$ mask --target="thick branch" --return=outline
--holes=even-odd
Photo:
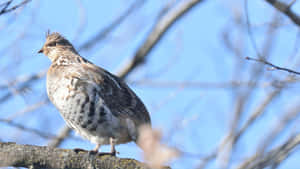
[[[149,168],[145,164],[137,161],[133,159],[124,159],[108,155],[99,156],[95,155],[90,155],[86,152],[82,152],[76,153],[75,151],[71,150],[54,148],[37,146],[27,145],[20,145],[13,143],[0,143],[0,167],[12,166],[17,167],[36,168],[57,168],[55,169],[66,168],[70,169],[77,168],[92,168],[111,169],[115,168],[130,169],[134,169],[138,168],[143,169]]]
[[[300,17],[295,13],[291,10],[291,8],[292,4],[286,4],[277,0],[264,0],[273,6],[275,8],[287,16],[296,24],[300,26]]]
[[[185,14],[189,11],[199,3],[203,1],[204,0],[185,0],[177,5],[160,18],[157,22],[153,27],[150,33],[148,34],[146,39],[138,49],[133,58],[130,62],[126,64],[127,65],[121,69],[118,73],[120,77],[124,78],[139,65],[145,61],[145,57],[149,54],[155,45],[157,45],[160,40],[168,29]]]

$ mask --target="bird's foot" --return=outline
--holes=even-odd
[[[89,156],[90,155],[94,155],[98,154],[98,151],[96,150],[92,150],[88,151]]]
[[[83,152],[88,152],[88,151],[80,148],[76,148],[72,150],[76,153]]]
[[[90,150],[90,151],[79,148],[77,148],[73,149],[74,152],[78,154],[80,152],[84,152],[89,154],[87,155],[96,155],[100,156],[107,155],[115,156],[117,156],[115,155],[120,153],[116,151],[106,152],[99,152],[95,150]]]
[[[99,152],[98,155],[101,156],[106,155],[117,156],[115,155],[120,153],[116,152]]]
[[[90,151],[79,148],[76,148],[72,150],[74,151],[74,152],[78,154],[80,152],[88,153],[88,155],[94,155],[98,154],[98,151],[96,150],[88,150]]]

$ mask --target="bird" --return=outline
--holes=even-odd
[[[111,151],[107,154],[116,155],[115,145],[127,143],[133,141],[138,144],[137,140],[140,134],[139,129],[143,125],[151,126],[151,121],[149,113],[141,99],[135,94],[123,80],[104,69],[96,65],[79,55],[72,44],[63,36],[57,32],[50,33],[49,30],[46,34],[46,40],[43,46],[38,52],[47,56],[50,60],[51,64],[47,72],[46,83],[47,94],[49,99],[59,111],[67,125],[85,139],[96,145],[94,149],[88,152],[99,153],[101,145],[110,145]]]

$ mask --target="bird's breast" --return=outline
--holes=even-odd
[[[66,104],[67,100],[75,95],[75,91],[73,88],[71,79],[47,76],[47,92],[48,96],[51,101],[59,110],[66,106]]]

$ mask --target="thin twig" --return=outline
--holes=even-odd
[[[267,153],[263,156],[260,156],[256,154],[248,159],[248,160],[244,162],[237,167],[237,169],[258,169],[265,168],[269,166],[272,166],[277,165],[283,161],[290,155],[291,155],[298,146],[299,148],[300,140],[300,134],[293,136],[290,138],[283,144],[278,147],[273,149]]]
[[[0,15],[5,14],[14,10],[22,6],[31,1],[32,0],[24,0],[24,1],[8,9],[7,9],[9,5],[10,5],[12,1],[5,2],[7,3],[5,4],[3,9],[0,11]]]
[[[245,59],[258,62],[265,64],[272,67],[273,68],[279,70],[284,71],[295,74],[300,75],[300,72],[295,71],[287,68],[277,66],[263,59],[259,59],[248,57],[245,58]]]
[[[269,133],[265,135],[262,141],[261,140],[261,144],[258,145],[256,152],[258,154],[263,154],[265,150],[267,150],[272,143],[276,141],[276,138],[279,138],[283,132],[285,130],[290,126],[292,122],[296,120],[300,113],[300,104],[297,104],[291,108],[287,111],[285,113],[283,116],[279,117],[274,126],[274,127],[267,131],[269,132]]]
[[[51,140],[48,144],[48,146],[53,147],[58,147],[68,136],[69,138],[70,132],[71,134],[71,129],[66,125],[63,127],[62,127],[58,133],[57,137]]]
[[[147,1],[145,0],[138,0],[131,5],[130,5],[126,11],[116,18],[113,22],[103,29],[100,30],[99,33],[95,34],[97,35],[95,36],[86,42],[78,48],[78,51],[83,50],[87,50],[94,46],[95,44],[104,39],[105,39],[106,36],[116,28],[131,14],[137,9],[138,9]]]
[[[34,134],[46,139],[50,139],[57,138],[57,136],[53,134],[47,133],[45,133],[36,129],[30,128],[18,123],[14,122],[11,120],[4,119],[0,119],[1,124],[2,123],[6,123],[8,125],[16,128],[27,132],[34,133]]]

